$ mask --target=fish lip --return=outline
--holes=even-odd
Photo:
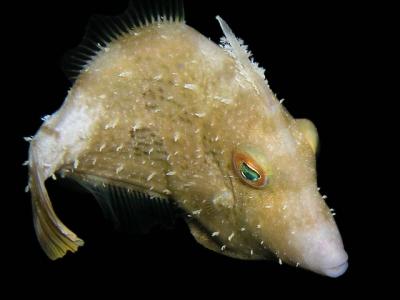
[[[346,271],[348,267],[348,260],[346,259],[345,261],[340,264],[333,267],[325,268],[323,270],[323,274],[329,277],[336,278],[344,274]]]

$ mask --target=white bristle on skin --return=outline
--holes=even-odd
[[[120,165],[116,170],[116,174],[118,174],[124,169],[123,165]]]
[[[194,90],[198,87],[196,86],[198,85],[190,83],[186,83],[185,85],[184,83],[184,87],[185,89]]]
[[[156,174],[156,172],[152,172],[147,178],[147,181],[150,181]]]

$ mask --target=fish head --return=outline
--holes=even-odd
[[[230,108],[224,108],[224,117],[221,117],[222,137],[225,156],[220,159],[225,161],[225,172],[229,173],[237,225],[246,235],[246,244],[251,246],[251,254],[257,258],[269,257],[272,251],[281,261],[298,266],[326,276],[337,277],[343,274],[347,268],[347,257],[341,237],[331,212],[317,186],[316,155],[318,144],[318,136],[316,128],[310,120],[293,118],[272,92],[265,80],[263,72],[249,57],[250,53],[234,35],[229,27],[221,18],[217,17],[224,32],[228,44],[227,48],[236,63],[236,73],[234,82],[239,82],[238,90],[229,89],[235,93],[235,101]]]
[[[268,115],[262,108],[266,103],[260,99],[258,104],[249,105],[249,99],[244,99],[242,108],[236,110],[237,115],[231,112],[232,122],[236,122],[235,131],[230,133],[228,128],[224,129],[231,138],[230,145],[231,150],[225,158],[227,171],[231,177],[231,185],[234,198],[236,213],[241,228],[245,228],[254,249],[258,249],[258,254],[262,256],[272,252],[282,261],[331,277],[338,277],[347,270],[347,255],[344,249],[341,237],[331,212],[317,186],[316,160],[317,132],[313,124],[309,120],[292,118],[282,105],[277,101],[274,107],[268,109]],[[250,101],[258,103],[254,98]]]

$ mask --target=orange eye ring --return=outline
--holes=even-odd
[[[268,183],[268,176],[260,165],[251,157],[248,154],[240,152],[233,152],[233,163],[235,171],[241,180],[245,183],[255,188],[261,189],[265,187]]]

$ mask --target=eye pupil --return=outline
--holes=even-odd
[[[260,175],[258,172],[244,162],[242,162],[240,170],[242,176],[248,180],[253,182],[259,180],[261,176]]]

